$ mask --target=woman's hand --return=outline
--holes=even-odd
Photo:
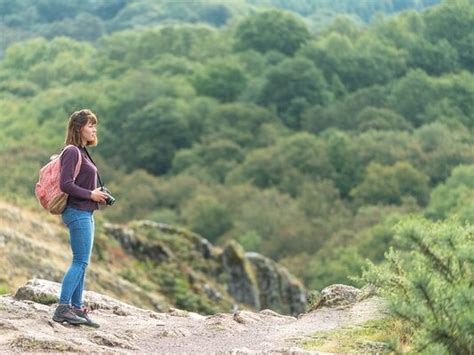
[[[97,188],[91,192],[91,199],[96,202],[103,204],[106,202],[107,196],[105,193],[100,190],[100,188]]]

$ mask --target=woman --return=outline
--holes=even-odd
[[[74,112],[70,117],[67,128],[65,144],[74,146],[67,147],[61,155],[60,186],[61,190],[69,195],[66,207],[62,214],[62,221],[68,226],[73,257],[72,263],[64,276],[61,289],[59,304],[53,316],[53,320],[57,322],[67,322],[71,324],[82,324],[94,327],[100,326],[90,319],[87,313],[88,309],[83,306],[83,294],[86,269],[89,262],[94,240],[94,225],[93,212],[98,209],[99,203],[105,203],[107,195],[97,188],[97,168],[85,152],[85,146],[96,146],[98,142],[97,135],[97,117],[93,112],[87,109]],[[82,163],[77,176],[74,180],[74,172],[80,153],[82,157]]]

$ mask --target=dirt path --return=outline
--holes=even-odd
[[[93,311],[91,317],[102,326],[98,329],[84,327],[64,326],[50,320],[55,307],[28,301],[19,301],[9,296],[2,296],[0,300],[0,352],[45,351],[120,353],[196,354],[257,354],[275,353],[296,354],[305,352],[297,347],[298,343],[306,337],[318,331],[332,330],[363,323],[367,321],[384,317],[384,303],[379,298],[370,298],[345,309],[323,308],[303,315],[298,318],[283,316],[269,310],[258,312],[241,311],[235,314],[219,314],[207,316],[176,310],[169,313],[158,313],[141,309],[108,299],[102,300],[100,308]]]

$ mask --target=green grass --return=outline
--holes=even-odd
[[[10,291],[8,287],[3,285],[0,285],[0,295],[4,295],[10,293]]]
[[[332,331],[318,332],[312,335],[310,340],[305,340],[300,343],[300,346],[308,350],[315,350],[323,352],[350,353],[376,353],[405,352],[407,346],[402,344],[407,337],[409,331],[404,323],[399,320],[391,319],[382,319],[384,320],[369,321],[361,325]]]

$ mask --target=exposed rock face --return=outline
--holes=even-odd
[[[257,310],[269,308],[285,314],[296,315],[305,311],[306,303],[306,292],[302,284],[283,267],[270,259],[256,253],[245,253],[241,245],[234,241],[228,242],[223,250],[214,246],[204,238],[187,230],[149,221],[137,221],[130,224],[126,227],[110,224],[105,225],[105,232],[119,241],[126,252],[137,257],[147,257],[157,264],[169,262],[187,263],[194,266],[199,257],[204,261],[199,263],[199,267],[187,268],[188,278],[193,288],[201,291],[211,302],[220,302],[224,297],[225,292],[238,303],[245,305]],[[226,286],[226,290],[218,290],[208,282],[202,283],[203,273],[208,277],[215,279],[217,283],[224,282]]]
[[[119,241],[123,248],[127,253],[135,256],[146,257],[157,263],[168,260],[172,256],[172,252],[162,244],[148,240],[142,237],[136,235],[136,234],[131,228],[117,226],[110,224],[106,224],[104,227],[107,232]]]
[[[222,263],[224,272],[227,274],[227,281],[228,291],[237,301],[251,306],[257,309],[260,309],[259,291],[253,268],[245,256],[244,250],[240,245],[233,241],[230,241],[222,253]]]
[[[289,313],[295,315],[305,312],[306,304],[306,292],[302,284],[283,267],[272,260],[260,254],[248,251],[245,255],[252,265],[256,275],[260,298],[260,304],[262,309],[268,308],[283,313]]]

